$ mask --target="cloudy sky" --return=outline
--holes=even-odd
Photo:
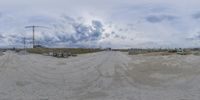
[[[200,47],[200,0],[0,0],[0,47],[18,47],[22,46],[24,36],[26,39],[28,47],[33,42],[31,41],[32,33],[31,29],[25,29],[24,26],[35,25],[44,26],[48,28],[36,28],[36,43],[51,47],[102,47],[125,48],[134,48],[138,47],[143,48],[157,48],[194,47]]]

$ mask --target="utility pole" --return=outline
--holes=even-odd
[[[43,26],[38,26],[32,25],[34,26],[27,26],[24,28],[32,28],[33,35],[32,39],[33,43],[33,49],[35,46],[35,28],[48,28]]]
[[[24,54],[26,54],[26,38],[24,36],[23,40],[24,44]]]
[[[24,51],[26,48],[26,38],[24,36],[23,40],[24,46]]]

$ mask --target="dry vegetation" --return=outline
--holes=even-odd
[[[175,55],[177,53],[164,52],[153,52],[149,53],[142,54],[142,55],[149,56],[164,56],[171,55]]]
[[[26,50],[30,53],[42,54],[52,52],[66,52],[74,54],[79,54],[90,53],[102,51],[101,49],[94,49],[80,48],[30,48]]]
[[[128,50],[129,55],[136,55],[140,54],[150,56],[157,56],[162,55],[160,56],[173,55],[192,55],[190,54],[196,55],[200,55],[200,51],[199,49],[195,50],[197,49],[180,49],[183,51],[179,51],[178,49],[132,49]]]

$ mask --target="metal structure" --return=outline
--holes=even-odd
[[[33,39],[32,37],[33,43],[33,49],[35,46],[35,28],[48,28],[43,26],[38,26],[32,25],[34,26],[27,26],[24,28],[31,28],[33,33]]]
[[[24,36],[23,40],[24,48],[24,53],[26,56],[26,38]]]
[[[177,54],[184,55],[186,55],[186,53],[184,49],[180,48],[178,49],[177,50]]]
[[[26,50],[26,38],[25,37],[23,38],[24,50]]]

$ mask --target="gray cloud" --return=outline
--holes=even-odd
[[[176,16],[168,15],[149,15],[151,16],[147,16],[146,19],[148,22],[154,23],[158,23],[164,21],[172,21],[178,18]]]
[[[1,33],[0,35],[0,39],[1,39],[5,38]]]
[[[200,12],[196,13],[191,16],[195,19],[200,19]]]

